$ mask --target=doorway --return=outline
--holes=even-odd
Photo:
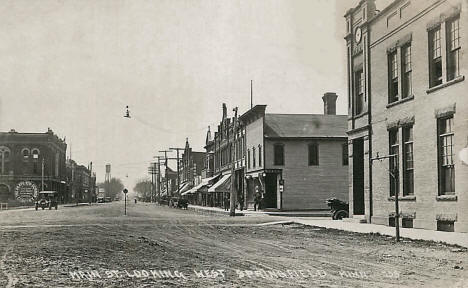
[[[352,144],[353,148],[353,215],[364,215],[365,211],[364,200],[364,142],[363,138],[357,138],[359,139],[354,139]]]
[[[264,204],[264,208],[277,208],[277,179],[278,174],[276,173],[266,173],[265,182],[265,187]]]

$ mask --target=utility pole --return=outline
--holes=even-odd
[[[253,106],[253,80],[251,80],[250,99],[250,107],[252,110]]]
[[[177,153],[177,188],[177,193],[180,197],[180,177],[179,158],[179,152],[180,150],[184,150],[184,148],[168,148],[171,150],[175,150]]]
[[[391,167],[388,171],[394,180],[395,202],[395,218],[394,216],[395,221],[396,237],[396,241],[399,242],[400,240],[399,214],[399,172],[398,167]],[[378,160],[381,161],[385,159],[393,159],[393,161],[398,158],[398,154],[394,154],[386,156],[381,156],[377,153],[376,157],[371,159],[371,165],[374,161]]]
[[[231,152],[231,178],[230,209],[230,216],[235,216],[236,199],[237,194],[235,190],[235,149],[236,142],[235,139],[237,135],[237,112],[238,108],[236,107],[233,109],[234,113],[233,134],[233,148]]]
[[[41,190],[44,191],[44,157],[42,157],[41,170]]]

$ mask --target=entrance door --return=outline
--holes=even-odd
[[[364,215],[364,169],[364,142],[362,138],[353,140],[353,149],[353,215]]]
[[[4,184],[0,184],[0,202],[7,202],[7,201],[9,197],[9,187]]]
[[[265,188],[264,203],[265,207],[263,208],[277,208],[277,175],[279,174],[273,173],[268,173],[266,174],[265,183]]]

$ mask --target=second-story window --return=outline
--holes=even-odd
[[[442,65],[441,42],[441,37],[440,26],[439,26],[429,31],[429,71],[430,79],[429,86],[432,87],[442,84]]]
[[[253,163],[253,168],[257,167],[256,166],[256,150],[254,146],[252,149]]]
[[[355,101],[356,105],[355,112],[357,116],[363,112],[364,104],[364,81],[363,72],[364,71],[360,70],[356,72],[355,77],[356,97]]]
[[[262,148],[260,144],[258,147],[258,164],[260,168],[262,165]]]
[[[275,144],[274,147],[274,165],[284,165],[284,145],[282,144]]]
[[[308,145],[308,165],[311,166],[315,166],[319,165],[319,146],[317,143],[313,143]]]
[[[347,166],[349,162],[349,158],[348,147],[347,143],[343,143],[345,144],[342,144],[342,165]]]
[[[388,70],[389,75],[388,80],[388,102],[390,103],[395,102],[399,100],[398,91],[399,91],[398,80],[398,69],[397,52],[395,49],[395,51],[389,54],[388,55]]]
[[[411,44],[407,44],[401,48],[401,52],[402,72],[402,98],[404,98],[412,96],[412,71],[411,50]]]
[[[29,155],[30,153],[29,149],[25,148],[22,150],[22,152],[23,160],[27,160],[29,159]]]
[[[250,170],[251,166],[251,156],[249,148],[247,151],[247,161],[248,167]]]
[[[446,23],[447,55],[447,81],[452,80],[460,75],[460,69],[459,65],[461,45],[460,47],[459,23],[459,17],[458,17],[451,20]]]

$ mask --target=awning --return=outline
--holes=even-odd
[[[227,175],[223,175],[221,179],[208,189],[208,192],[212,193],[217,192],[230,192],[230,182],[231,174],[225,174]]]
[[[181,195],[185,195],[186,194],[181,194],[188,191],[191,187],[190,183],[188,182],[184,183],[180,188],[179,192]]]

